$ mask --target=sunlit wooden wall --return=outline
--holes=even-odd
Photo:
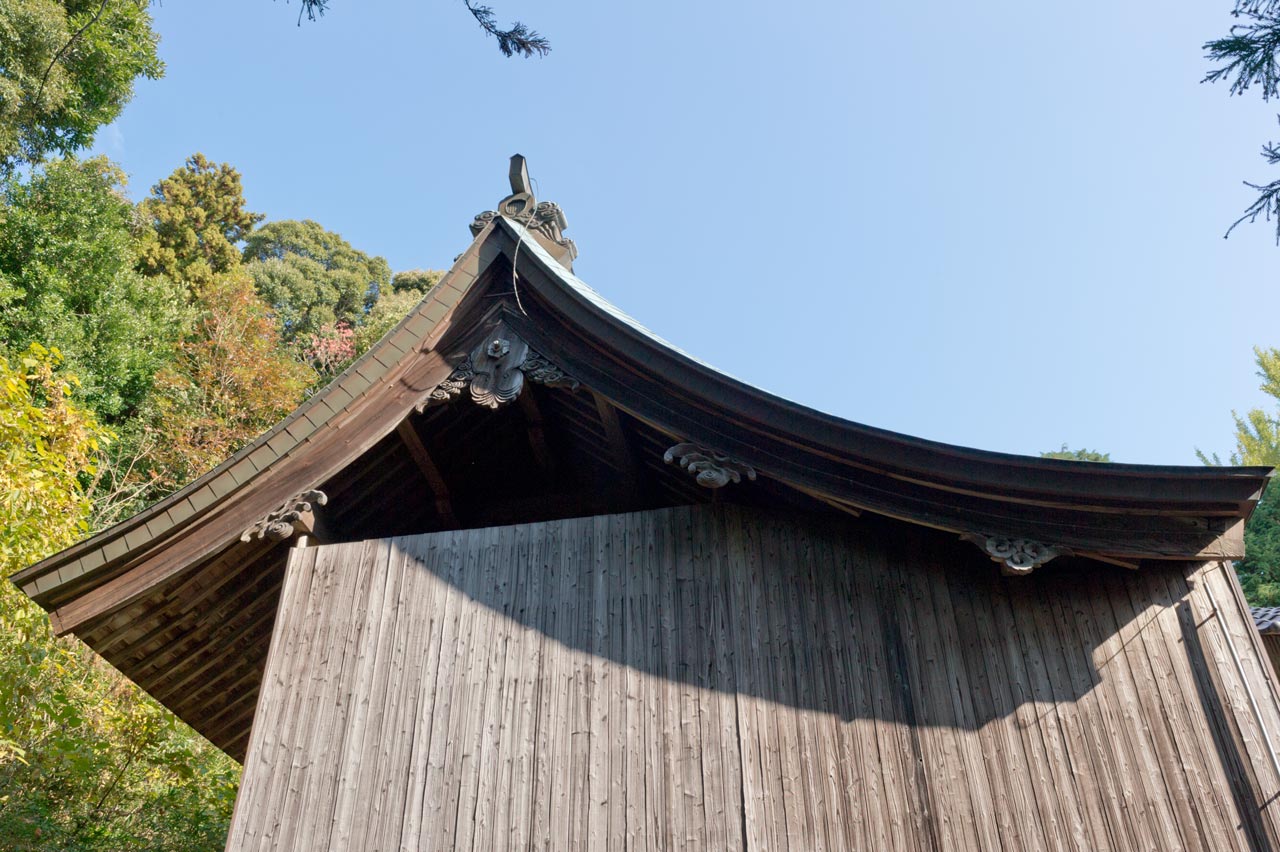
[[[942,534],[882,521],[814,520],[722,506],[705,506],[307,548],[291,558],[228,847],[232,850],[448,850],[1245,849],[1277,846],[1280,783],[1270,749],[1280,731],[1280,706],[1247,611],[1222,565],[1170,566],[1135,571],[1062,558],[1029,577],[1005,577],[973,547]]]

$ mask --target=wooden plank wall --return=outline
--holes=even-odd
[[[1277,847],[1280,783],[1270,751],[1280,727],[1280,705],[1247,610],[1222,565],[1156,567],[1138,572],[1061,558],[1027,578],[1006,578],[973,548],[943,535],[886,522],[809,520],[725,506],[704,506],[297,549],[290,564],[229,840],[229,850],[573,850],[1260,849]]]

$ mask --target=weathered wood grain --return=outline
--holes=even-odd
[[[722,504],[305,548],[291,556],[228,846],[229,850],[621,850],[1274,849],[1280,832],[1280,781],[1268,752],[1280,727],[1280,711],[1247,610],[1217,563],[1126,570],[1066,559],[1030,577],[1002,577],[990,562],[958,541],[885,523],[852,525]]]

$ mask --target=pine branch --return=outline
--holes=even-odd
[[[1274,219],[1276,223],[1276,243],[1280,246],[1280,179],[1264,184],[1257,184],[1245,181],[1244,185],[1258,192],[1258,198],[1246,209],[1245,213],[1230,226],[1224,234],[1224,239],[1228,237],[1235,228],[1244,222],[1253,223],[1260,217],[1269,223]],[[1280,143],[1268,142],[1263,146],[1261,154],[1268,164],[1274,166],[1280,164]]]
[[[1280,0],[1237,0],[1235,7],[1232,12],[1233,17],[1254,17],[1266,15],[1272,15],[1280,12]]]
[[[301,24],[302,16],[305,13],[308,20],[313,21],[322,16],[327,9],[329,0],[302,0],[299,17],[299,25]]]
[[[472,0],[463,0],[467,8],[486,32],[497,39],[499,49],[506,58],[518,54],[528,59],[535,55],[544,56],[550,52],[551,48],[548,40],[521,22],[514,22],[510,29],[503,30],[497,25],[494,12],[491,7],[483,5],[474,5]]]
[[[1203,45],[1208,59],[1220,65],[1207,73],[1202,82],[1228,82],[1230,95],[1243,94],[1255,85],[1260,89],[1264,102],[1280,95],[1280,0],[1236,0],[1233,17],[1246,19],[1248,23],[1232,26],[1227,37],[1209,41]],[[1257,198],[1225,232],[1224,238],[1229,237],[1234,229],[1245,222],[1254,223],[1261,217],[1269,223],[1274,217],[1276,224],[1276,242],[1280,246],[1280,179],[1266,184],[1244,183],[1258,193]],[[1280,144],[1270,142],[1263,146],[1262,155],[1269,165],[1280,165]]]
[[[1261,88],[1264,101],[1280,94],[1280,66],[1277,55],[1280,51],[1280,13],[1250,15],[1252,23],[1232,27],[1227,37],[1207,42],[1204,46],[1207,58],[1214,62],[1224,64],[1206,74],[1202,81],[1212,83],[1227,81],[1231,95],[1242,94],[1255,84]]]
[[[551,51],[550,41],[521,22],[514,22],[509,29],[502,29],[497,23],[494,10],[486,5],[477,5],[471,0],[462,0],[483,30],[497,40],[499,49],[507,58],[518,54],[526,58],[546,55]],[[326,12],[330,0],[302,0],[298,22],[300,26],[304,13],[308,20],[315,21]],[[1268,3],[1280,6],[1280,0],[1240,0],[1240,2]]]

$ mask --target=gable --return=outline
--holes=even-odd
[[[286,419],[213,471],[142,513],[16,575],[14,581],[49,612],[58,633],[74,633],[232,756],[243,754],[289,549],[300,537],[338,542],[722,501],[853,519],[865,512],[952,533],[976,544],[1007,571],[1023,573],[1062,553],[1138,567],[1144,560],[1232,559],[1242,555],[1242,526],[1267,479],[1268,469],[1101,465],[1028,458],[953,447],[844,421],[758,390],[713,369],[657,338],[594,292],[565,266],[574,254],[561,235],[563,215],[519,197],[543,218],[507,214],[516,192],[477,223],[473,243],[423,301],[369,352]]]

